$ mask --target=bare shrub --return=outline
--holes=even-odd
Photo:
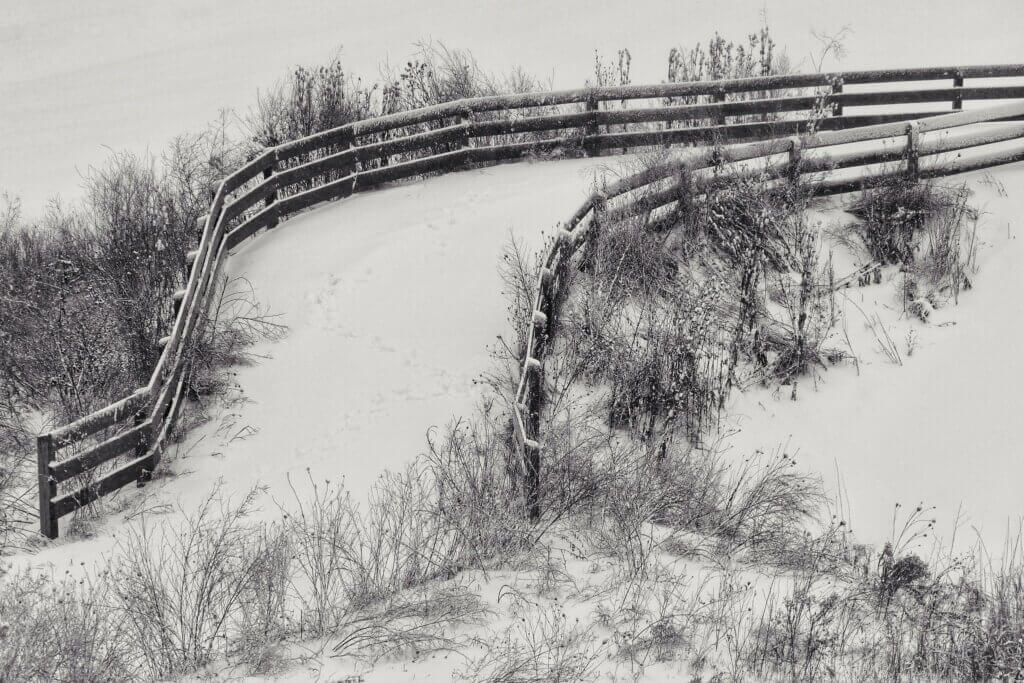
[[[451,585],[418,587],[393,596],[358,613],[350,615],[334,629],[332,636],[334,656],[360,657],[374,663],[383,658],[405,655],[418,659],[437,652],[457,653],[470,639],[453,631],[454,626],[480,623],[487,611],[480,598],[461,585]]]
[[[224,650],[224,644],[232,632],[232,619],[240,610],[247,591],[258,591],[259,584],[253,585],[267,561],[257,535],[243,523],[254,494],[250,494],[237,505],[216,510],[214,492],[178,527],[163,526],[158,533],[145,525],[131,528],[119,545],[120,560],[111,567],[110,585],[116,608],[126,623],[125,639],[156,677],[164,677],[185,674],[205,666]]]
[[[354,612],[367,608],[406,589],[436,578],[447,579],[468,568],[481,567],[494,557],[509,557],[532,540],[522,501],[511,483],[503,438],[492,425],[468,425],[456,421],[439,440],[430,439],[428,454],[399,473],[386,473],[372,488],[365,510],[352,501],[343,488],[312,482],[312,493],[302,496],[296,493],[295,510],[289,513],[289,536],[294,539],[297,574],[292,588],[302,601],[302,630],[315,634],[329,632]]]
[[[221,393],[225,390],[223,371],[232,366],[253,364],[263,358],[251,352],[252,347],[260,342],[280,340],[286,333],[288,328],[280,322],[280,314],[273,313],[259,303],[253,286],[246,278],[222,276],[213,286],[209,308],[203,318],[198,334],[194,337],[189,356],[191,360],[189,382],[194,394],[201,396]]]
[[[723,304],[729,289],[716,272],[696,272],[689,267],[691,254],[684,250],[671,220],[666,231],[648,215],[601,225],[591,233],[578,267],[587,274],[572,280],[576,294],[569,299],[562,323],[567,341],[565,349],[577,364],[577,373],[590,383],[600,382],[609,387],[608,422],[613,427],[626,427],[651,441],[679,420],[690,440],[698,440],[705,429],[715,422],[724,394],[727,364],[723,362],[720,330],[732,315]],[[673,220],[686,226],[692,218],[685,209],[675,215]],[[655,186],[643,190],[635,200],[642,203]],[[646,166],[657,162],[654,156],[640,163]]]
[[[373,116],[378,110],[375,101],[378,85],[364,85],[360,79],[349,74],[342,65],[340,58],[336,56],[326,64],[315,66],[297,66],[286,80],[257,95],[257,103],[245,119],[249,139],[257,148],[270,147]]]
[[[274,524],[255,528],[250,549],[255,560],[249,568],[249,575],[243,586],[232,620],[232,655],[245,664],[249,672],[255,674],[274,673],[283,661],[283,641],[292,633],[292,625],[289,586],[293,573],[294,551],[293,542],[283,525]]]
[[[386,67],[381,71],[384,82],[382,110],[385,114],[431,106],[460,99],[543,90],[545,84],[518,68],[504,74],[493,74],[485,70],[470,52],[451,48],[439,41],[421,41],[416,43],[413,57],[399,68]]]
[[[463,680],[486,681],[509,683],[537,683],[549,681],[584,681],[597,679],[597,669],[608,646],[599,644],[591,626],[569,618],[560,607],[546,608],[536,605],[513,589],[506,589],[498,599],[512,601],[511,611],[516,618],[514,624],[490,638],[486,652],[468,665],[459,674]]]
[[[745,41],[728,41],[717,32],[708,42],[706,47],[698,44],[688,50],[681,47],[671,49],[668,56],[667,79],[669,83],[676,83],[782,75],[793,72],[793,68],[786,54],[778,54],[769,26],[765,25],[756,32],[748,35]],[[713,94],[665,98],[668,105],[713,103]],[[726,94],[727,101],[739,101],[751,99],[764,99],[768,93],[741,92]],[[714,120],[692,120],[685,124],[689,126],[714,125]],[[777,118],[776,114],[750,117],[738,117],[737,121]]]
[[[693,585],[688,576],[676,574],[671,568],[659,566],[631,581],[619,583],[613,596],[599,604],[596,611],[599,623],[611,631],[617,657],[628,659],[633,668],[640,672],[650,664],[677,659],[688,649],[697,616],[693,603],[698,599],[700,588]]]
[[[769,284],[769,297],[781,305],[783,321],[778,321],[772,313],[767,313],[769,329],[776,333],[766,333],[764,350],[768,353],[769,372],[782,382],[794,384],[793,397],[796,391],[795,377],[811,372],[815,366],[825,367],[826,358],[835,361],[842,357],[839,351],[825,347],[839,318],[835,303],[835,279],[830,256],[822,263],[821,257],[820,226],[807,226],[802,214],[791,222],[791,232],[787,237],[788,247],[788,272],[777,275]]]
[[[135,651],[123,645],[129,629],[110,605],[111,589],[104,579],[97,581],[53,580],[28,570],[5,576],[0,584],[0,669],[5,680],[30,681],[136,681],[143,673]]]
[[[918,182],[912,178],[907,177],[898,179],[884,185],[865,189],[859,198],[847,209],[862,221],[853,227],[858,233],[872,258],[884,264],[909,264],[914,262],[920,233],[928,219],[952,207],[961,206],[957,213],[966,214],[964,201],[969,194],[966,187],[950,188],[937,183]]]
[[[942,295],[957,300],[961,289],[971,289],[971,277],[975,269],[978,246],[977,235],[979,212],[967,203],[971,193],[966,183],[957,187],[947,188],[942,207],[926,216],[923,227],[922,242],[912,269],[917,279],[937,291],[931,296]]]

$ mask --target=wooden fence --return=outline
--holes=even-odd
[[[360,121],[265,150],[221,182],[199,227],[198,247],[188,254],[189,274],[185,287],[174,294],[175,322],[169,334],[160,340],[162,353],[147,385],[117,402],[37,438],[41,534],[56,538],[59,518],[131,482],[144,483],[157,466],[185,398],[191,356],[222,265],[230,250],[246,239],[315,204],[402,179],[531,156],[572,153],[592,155],[676,144],[716,144],[618,182],[591,197],[565,224],[543,263],[513,414],[514,430],[525,460],[531,515],[539,516],[540,418],[543,401],[543,361],[554,331],[554,302],[570,259],[595,224],[677,203],[684,192],[699,192],[709,182],[706,170],[720,164],[757,160],[801,176],[825,193],[854,190],[859,183],[812,176],[815,172],[897,161],[896,169],[863,169],[860,178],[884,179],[888,174],[914,172],[925,178],[1024,159],[1022,146],[983,155],[980,161],[942,160],[940,154],[1019,138],[1019,131],[996,127],[959,138],[930,137],[922,141],[919,134],[984,122],[1024,119],[1024,102],[947,114],[936,111],[849,115],[845,108],[898,104],[949,103],[955,112],[967,100],[1024,100],[1024,85],[964,86],[964,79],[1024,77],[1024,64],[779,76],[725,81],[600,88],[467,99]],[[851,92],[844,86],[951,80],[954,87]],[[903,142],[878,150],[826,149],[855,142],[898,138]]]

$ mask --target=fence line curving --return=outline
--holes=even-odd
[[[600,222],[657,210],[710,187],[714,166],[734,164],[733,172],[744,173],[743,162],[759,161],[828,193],[844,192],[908,172],[925,178],[1024,160],[1024,139],[1019,129],[987,128],[962,136],[919,136],[978,123],[1024,119],[1024,85],[963,87],[964,79],[1023,77],[1024,65],[996,65],[792,75],[722,81],[583,89],[466,99],[360,121],[268,148],[221,181],[199,226],[198,248],[188,253],[189,275],[184,288],[174,294],[175,320],[148,384],[121,400],[37,438],[40,532],[51,539],[58,535],[58,519],[134,481],[143,484],[157,466],[186,395],[191,355],[222,265],[231,248],[310,206],[401,179],[538,155],[615,153],[676,144],[707,144],[670,161],[614,183],[591,196],[560,229],[556,240],[543,258],[512,413],[514,434],[524,460],[530,516],[540,516],[539,481],[541,458],[540,420],[544,398],[543,363],[555,329],[559,289],[574,254]],[[849,107],[949,102],[955,112],[847,113]],[[953,88],[925,88],[853,93],[842,86],[941,80],[953,79]],[[975,159],[945,159],[944,153],[1014,140],[1021,142],[1008,150],[989,151]],[[1009,104],[961,112],[963,100],[1018,100]],[[889,142],[878,149],[842,148],[853,142]],[[852,168],[858,179],[837,179],[824,172]],[[126,461],[99,476],[95,469],[124,455]],[[629,106],[643,100],[657,100],[654,106]],[[630,195],[657,186],[640,199]],[[59,459],[61,449],[75,452]]]

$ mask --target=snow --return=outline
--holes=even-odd
[[[483,392],[473,381],[490,365],[488,349],[507,328],[497,264],[511,233],[534,248],[588,195],[595,172],[620,163],[618,158],[527,163],[457,173],[362,194],[314,209],[247,243],[229,260],[229,275],[249,279],[260,302],[290,328],[282,341],[260,343],[252,352],[267,359],[235,369],[240,396],[214,411],[212,422],[191,432],[169,464],[171,473],[139,492],[126,488],[109,503],[111,512],[88,539],[63,539],[23,562],[57,566],[94,560],[110,551],[123,524],[138,524],[138,506],[165,512],[154,519],[170,521],[195,508],[218,480],[223,494],[237,500],[254,486],[264,486],[255,516],[272,519],[307,478],[341,480],[359,496],[386,469],[399,469],[424,449],[426,429],[472,413]],[[879,543],[888,539],[894,503],[934,505],[940,533],[948,539],[962,505],[960,540],[973,542],[976,527],[990,549],[1000,549],[1008,521],[1014,527],[1024,513],[1017,490],[1024,463],[1017,456],[1016,393],[1024,383],[1024,365],[1015,351],[1022,311],[1018,265],[1024,257],[1017,235],[1024,202],[1024,164],[948,179],[971,182],[974,204],[983,208],[980,272],[958,305],[938,309],[929,325],[906,319],[894,291],[899,276],[891,269],[883,286],[848,289],[840,299],[858,366],[833,367],[816,382],[802,381],[792,402],[788,386],[774,393],[757,389],[733,396],[728,424],[741,430],[729,443],[736,454],[785,446],[804,468],[823,477],[862,542]],[[880,351],[858,308],[880,316],[904,356],[897,368]],[[843,197],[823,203],[818,217],[826,223],[851,219],[842,212]],[[838,277],[859,265],[855,257],[836,254]],[[907,353],[907,334],[913,329],[917,341],[912,355]],[[1006,196],[997,191],[992,179],[1002,181]]]
[[[884,285],[847,290],[838,303],[844,311],[854,350],[860,359],[859,373],[852,367],[834,367],[824,373],[816,389],[807,379],[797,386],[797,401],[790,400],[789,386],[776,394],[760,389],[736,396],[729,409],[734,426],[742,430],[730,443],[740,453],[760,449],[768,451],[783,443],[803,468],[821,475],[835,496],[844,496],[853,530],[862,541],[878,544],[890,539],[895,503],[904,507],[896,522],[898,533],[908,510],[921,503],[934,509],[929,516],[938,520],[938,535],[961,550],[981,539],[992,554],[1000,555],[1007,531],[1015,538],[1024,513],[1020,484],[1024,469],[1020,446],[1019,394],[1024,383],[1024,363],[1018,350],[1024,312],[1022,297],[1024,248],[1018,236],[1024,224],[1024,164],[1019,164],[943,179],[945,183],[967,182],[975,193],[970,202],[984,211],[979,233],[983,243],[973,289],[960,294],[959,305],[938,309],[928,324],[906,319],[894,290],[900,275],[889,270]],[[879,349],[858,307],[869,315],[878,313],[902,354],[903,366],[892,364]],[[826,219],[840,219],[842,198],[827,204]],[[913,331],[916,339],[914,353],[907,354],[907,335]],[[1006,188],[1002,197],[990,181],[993,177]],[[831,340],[834,346],[844,347],[841,338]]]
[[[398,470],[426,448],[426,429],[445,426],[453,417],[471,416],[483,392],[473,381],[491,366],[489,350],[508,329],[498,263],[512,234],[533,250],[540,249],[543,235],[573,213],[591,191],[594,173],[609,165],[606,159],[525,163],[457,173],[357,195],[313,209],[244,244],[228,261],[228,276],[248,279],[260,304],[290,328],[283,340],[260,343],[250,351],[266,360],[233,369],[241,394],[213,410],[212,421],[193,431],[166,462],[171,472],[142,489],[124,488],[105,502],[108,515],[89,539],[62,538],[27,561],[55,566],[94,561],[112,549],[123,524],[142,524],[138,506],[154,511],[147,522],[170,522],[197,508],[220,480],[220,495],[237,501],[255,486],[265,487],[252,518],[278,517],[277,503],[292,502],[292,486],[301,491],[309,480],[342,480],[358,499],[384,470]]]
[[[838,67],[845,69],[1020,62],[1020,27],[1024,22],[1024,5],[1014,0],[968,3],[957,0],[846,3],[840,12],[826,11],[818,0],[766,0],[737,11],[735,4],[708,0],[673,3],[648,0],[596,4],[585,0],[466,3],[462,1],[330,3],[308,0],[284,3],[271,0],[174,0],[142,4],[113,0],[78,3],[7,0],[0,15],[0,191],[22,196],[27,215],[38,215],[49,197],[78,198],[81,174],[106,159],[110,149],[158,153],[174,135],[202,129],[225,108],[236,111],[226,117],[232,123],[252,104],[256,92],[283,77],[294,64],[324,61],[339,51],[352,72],[373,80],[381,62],[404,63],[418,39],[433,39],[473,51],[485,68],[503,71],[517,65],[559,87],[577,87],[592,76],[594,50],[611,60],[621,47],[631,50],[633,83],[662,81],[669,48],[707,41],[716,30],[735,40],[758,28],[763,11],[777,41],[804,70],[812,69],[810,54],[821,49],[811,32],[835,33],[846,24],[853,30],[844,41],[848,53]]]
[[[285,338],[252,349],[265,360],[235,369],[238,393],[185,438],[167,475],[139,490],[127,488],[103,502],[108,512],[87,537],[67,537],[12,559],[18,565],[89,568],[110,553],[129,524],[172,521],[195,508],[217,482],[236,500],[255,485],[264,486],[254,518],[272,518],[305,478],[344,480],[353,492],[363,492],[384,470],[400,468],[425,448],[425,431],[471,411],[482,394],[473,380],[489,365],[488,348],[507,328],[496,265],[510,232],[534,247],[588,195],[593,170],[620,160],[601,159],[518,164],[458,173],[363,194],[314,209],[243,246],[229,261],[230,274],[251,280],[258,299],[290,327]],[[704,41],[717,29],[730,39],[745,34],[760,22],[756,12],[709,0],[667,4],[646,0],[596,9],[593,2],[519,2],[343,3],[185,0],[138,6],[118,0],[73,4],[12,1],[0,19],[0,190],[22,195],[30,217],[54,194],[77,197],[80,172],[106,158],[109,148],[157,152],[173,135],[201,128],[227,106],[243,113],[256,92],[284,74],[292,63],[323,61],[343,45],[343,63],[372,78],[381,59],[402,62],[416,39],[431,37],[474,52],[485,67],[503,69],[518,64],[564,88],[590,77],[594,48],[610,58],[620,46],[633,50],[633,82],[659,81],[669,47]],[[994,554],[1024,515],[1019,409],[1024,365],[1017,348],[1022,329],[1024,163],[966,176],[985,210],[980,271],[958,305],[938,309],[929,325],[906,319],[893,296],[895,272],[883,285],[848,290],[845,311],[859,366],[832,367],[817,384],[801,382],[796,402],[784,391],[752,390],[733,398],[730,422],[741,430],[729,442],[735,454],[784,445],[803,467],[820,475],[842,501],[859,539],[874,544],[888,539],[895,503],[931,505],[947,541],[961,512],[960,542],[981,538]],[[847,22],[852,28],[842,69],[1018,61],[1024,6],[1015,0],[971,4],[953,0],[847,4],[841,21],[814,0],[769,0],[762,5],[778,42],[799,62],[816,46],[811,30],[834,32]],[[879,314],[903,353],[903,365],[893,365],[878,350],[856,307]],[[401,661],[374,673],[372,680],[444,677],[451,664],[415,670]],[[826,220],[842,219],[842,198],[826,203],[819,214]],[[499,588],[514,577],[498,574],[480,590]],[[912,355],[905,353],[910,330],[918,338]],[[1001,196],[987,179],[1001,180],[1009,195]]]

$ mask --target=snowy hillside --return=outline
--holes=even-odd
[[[488,365],[488,347],[507,330],[497,264],[511,233],[536,249],[544,235],[574,210],[599,174],[622,162],[618,158],[516,164],[443,176],[375,191],[321,206],[253,240],[229,259],[229,275],[250,281],[259,300],[289,328],[283,338],[251,349],[261,361],[234,369],[237,391],[212,408],[210,422],[191,431],[168,462],[170,471],[142,489],[127,488],[103,502],[101,519],[33,553],[11,557],[13,566],[83,577],[93,575],[127,537],[184,523],[213,491],[237,502],[254,486],[262,487],[247,522],[280,519],[278,504],[293,509],[293,485],[302,499],[309,493],[308,482],[345,481],[357,502],[382,472],[399,470],[423,450],[425,430],[471,412],[483,391],[472,382]],[[1001,522],[1023,514],[1013,484],[1024,465],[1016,456],[1013,390],[1024,378],[1013,353],[1020,290],[1018,233],[1024,168],[1018,165],[943,180],[969,183],[981,208],[979,271],[957,305],[939,309],[928,324],[913,322],[897,307],[898,272],[888,268],[880,284],[845,290],[847,332],[859,362],[823,372],[818,387],[802,379],[794,402],[787,386],[773,393],[756,387],[733,397],[725,427],[739,426],[725,455],[738,460],[757,450],[772,451],[782,444],[803,470],[822,475],[861,542],[884,543],[894,502],[937,504],[941,535],[944,514],[961,504],[990,547],[1001,544]],[[449,657],[434,649],[422,659],[414,647],[380,661],[333,655],[334,640],[287,644],[283,676],[292,680],[365,676],[367,680],[450,680],[453,674],[478,681],[523,655],[515,639],[548,638],[568,649],[558,665],[581,675],[644,676],[644,680],[675,680],[680,675],[734,671],[723,629],[759,635],[756,613],[763,615],[807,581],[817,590],[835,590],[837,581],[693,551],[709,541],[684,534],[661,547],[652,531],[637,575],[602,553],[580,554],[578,530],[567,527],[506,567],[460,573],[450,580],[429,583],[410,598],[453,613],[454,631],[443,631],[460,649]],[[698,621],[684,661],[639,650],[650,660],[622,657],[641,637],[632,629],[677,623],[678,612],[644,625],[629,615],[654,601],[660,610],[690,610]],[[903,352],[900,365],[873,348],[877,333],[857,324],[860,309],[876,315]],[[850,221],[844,197],[815,202],[812,217],[825,223]],[[680,634],[666,630],[667,642],[676,643]],[[230,675],[219,661],[211,669]]]
[[[785,392],[751,391],[737,397],[730,409],[730,423],[742,431],[730,442],[738,454],[761,448],[767,452],[783,444],[803,468],[820,473],[847,505],[853,530],[864,541],[878,543],[890,538],[894,505],[936,507],[929,515],[937,519],[937,532],[948,544],[956,533],[959,546],[972,545],[979,537],[993,554],[1000,554],[1006,537],[1015,538],[1024,512],[1017,482],[1024,468],[1019,445],[1018,393],[1024,379],[1024,363],[1016,351],[1024,313],[1021,232],[1024,227],[1024,164],[942,179],[944,185],[966,182],[974,193],[970,201],[981,210],[979,268],[972,290],[961,293],[959,303],[935,311],[927,325],[905,314],[893,292],[901,275],[887,271],[885,286],[849,289],[839,300],[860,368],[840,367],[824,373],[820,385],[802,381],[796,402]],[[866,317],[878,314],[898,348],[902,365],[893,362],[883,353]],[[835,199],[822,221],[846,223],[853,217],[842,213],[843,199]]]
[[[948,177],[943,172],[1024,158],[1024,104],[998,105],[1024,96],[1020,2],[874,2],[826,9],[812,0],[769,0],[759,9],[706,0],[622,3],[363,3],[169,0],[147,10],[116,0],[83,6],[13,4],[0,15],[0,526],[0,681],[268,680],[387,681],[1024,680],[1024,470],[1018,417],[1024,365],[1017,348],[1024,326],[1024,160]],[[884,113],[920,119],[860,128]]]
[[[302,488],[307,478],[343,480],[358,497],[385,469],[398,470],[424,449],[426,430],[471,413],[484,392],[473,382],[489,365],[489,350],[508,329],[497,264],[511,235],[537,249],[544,234],[570,214],[592,186],[594,176],[622,162],[614,159],[529,163],[465,172],[372,192],[320,207],[245,245],[229,262],[230,276],[249,280],[261,304],[290,328],[282,340],[263,342],[251,352],[265,359],[235,369],[238,392],[215,410],[209,424],[190,433],[171,462],[172,476],[160,478],[140,493],[126,488],[109,506],[126,511],[103,522],[92,540],[67,539],[31,558],[33,563],[78,563],[110,549],[122,516],[135,516],[139,507],[163,512],[152,518],[170,522],[178,512],[194,510],[216,482],[223,481],[222,494],[238,498],[255,486],[267,487],[258,504],[263,518],[272,519],[292,494],[289,483]],[[1024,368],[1013,353],[1021,280],[1015,264],[1023,257],[1017,236],[1024,172],[1019,165],[944,180],[969,183],[983,212],[980,234],[983,241],[975,290],[963,293],[960,304],[937,311],[930,325],[906,319],[888,287],[847,290],[845,315],[860,368],[844,367],[825,373],[819,386],[800,386],[798,400],[756,389],[734,396],[726,424],[740,432],[727,442],[736,454],[785,446],[805,469],[824,477],[833,495],[848,505],[854,530],[863,541],[878,543],[888,538],[894,503],[935,505],[940,534],[948,538],[961,505],[960,539],[973,543],[975,525],[990,546],[1000,547],[1008,523],[1011,531],[1022,514],[1014,484],[1024,464],[1016,456],[1013,390],[1024,381]],[[896,366],[881,353],[861,311],[878,312],[903,351],[903,366]],[[822,221],[847,221],[839,198],[825,201]]]
[[[249,351],[266,359],[235,369],[238,391],[212,410],[211,423],[190,433],[171,458],[171,476],[159,478],[143,490],[122,489],[109,507],[127,506],[123,514],[104,521],[92,540],[63,539],[30,560],[60,566],[98,557],[112,547],[122,517],[132,516],[137,525],[139,508],[159,511],[149,522],[172,522],[180,513],[192,513],[220,479],[224,483],[221,493],[237,500],[255,486],[268,487],[257,503],[265,519],[280,515],[274,501],[287,502],[292,498],[288,477],[301,490],[310,477],[344,482],[356,496],[363,495],[383,470],[399,470],[425,448],[428,428],[445,426],[451,419],[471,415],[483,392],[473,381],[491,366],[489,351],[509,329],[497,265],[512,236],[532,250],[540,249],[544,233],[571,214],[593,186],[594,175],[619,159],[526,163],[452,174],[360,195],[321,206],[244,245],[229,261],[228,275],[250,281],[260,304],[290,329],[282,340],[264,342]]]

